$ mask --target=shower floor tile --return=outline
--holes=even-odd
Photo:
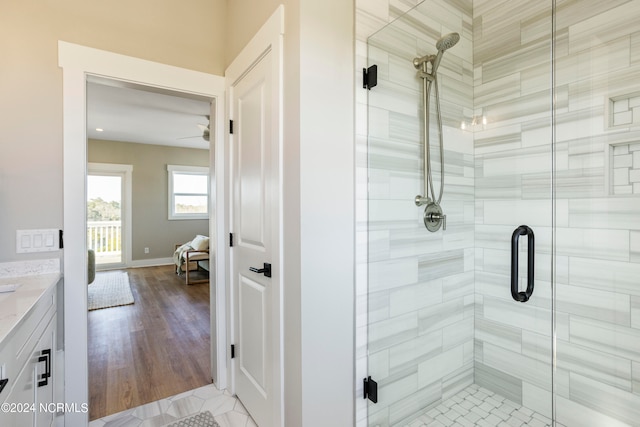
[[[409,424],[408,427],[469,427],[473,426],[492,427],[521,427],[525,426],[538,427],[551,426],[551,420],[544,416],[477,385],[473,384],[429,411]],[[564,427],[557,423],[557,427]]]

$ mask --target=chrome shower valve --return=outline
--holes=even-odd
[[[423,218],[425,226],[429,231],[434,232],[438,230],[442,226],[443,230],[446,230],[446,216],[443,212],[439,204],[432,202],[425,207],[424,215]]]

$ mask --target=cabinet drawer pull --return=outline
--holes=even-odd
[[[45,373],[41,374],[41,379],[38,383],[38,387],[40,387],[48,385],[48,380],[51,376],[51,349],[41,350],[41,355],[38,359],[38,362],[45,362]]]
[[[0,392],[2,392],[2,391],[8,383],[9,381],[8,377],[7,379],[4,379],[0,380]]]

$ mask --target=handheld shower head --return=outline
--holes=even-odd
[[[460,39],[460,35],[457,33],[449,33],[440,38],[436,43],[436,48],[440,51],[444,51],[452,47],[457,44]]]
[[[460,35],[457,33],[449,33],[440,38],[436,43],[436,47],[438,50],[437,54],[433,62],[432,69],[432,75],[436,71],[442,58],[444,51],[452,47],[457,44],[460,39]]]

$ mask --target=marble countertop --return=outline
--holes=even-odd
[[[61,277],[60,272],[52,272],[50,273],[9,277],[0,277],[0,286],[4,285],[15,284],[21,285],[13,292],[0,293],[0,344],[20,322],[47,290],[56,285]]]

